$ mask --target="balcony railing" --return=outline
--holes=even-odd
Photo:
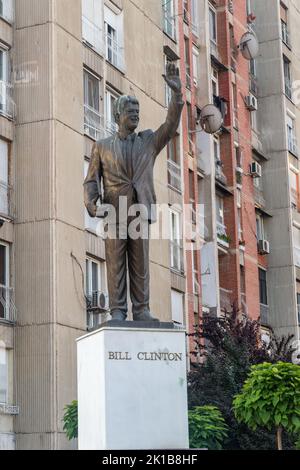
[[[14,119],[16,115],[16,106],[12,96],[12,84],[4,81],[0,79],[0,114],[1,114],[11,119]]]
[[[163,7],[163,28],[165,33],[173,39],[175,40],[176,38],[175,17],[175,16],[170,15],[170,13],[166,10]]]
[[[182,188],[181,175],[181,169],[180,165],[177,164],[171,160],[168,160],[168,182],[169,186],[170,186],[180,192],[181,192]]]
[[[13,289],[7,287],[2,285],[0,285],[0,321],[5,321],[11,323],[15,323],[16,321],[17,310],[13,301]]]
[[[227,234],[227,230],[226,226],[222,223],[217,221],[217,238],[218,244],[222,245],[223,247],[228,248],[229,246],[229,238]]]
[[[106,37],[106,57],[109,63],[110,63],[120,70],[124,70],[124,49],[114,38],[111,34],[107,34]]]
[[[110,135],[115,131],[115,124],[109,121],[105,121],[105,117],[96,110],[88,105],[84,105],[84,132],[90,137],[95,140],[97,140],[108,137]]]
[[[215,178],[224,185],[228,184],[227,183],[227,179],[223,171],[223,166],[221,160],[216,160],[215,163]]]
[[[12,212],[11,197],[12,189],[9,185],[5,183],[0,180],[0,216],[9,217],[11,218],[13,216]]]

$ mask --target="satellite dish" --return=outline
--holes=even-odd
[[[215,105],[209,104],[202,109],[200,116],[200,122],[202,127],[205,132],[209,134],[213,134],[220,130],[221,127],[223,123],[223,119],[222,115],[220,111]]]
[[[248,31],[242,36],[239,47],[244,58],[249,61],[256,58],[258,56],[259,50],[259,45],[258,40],[256,36],[253,32]]]

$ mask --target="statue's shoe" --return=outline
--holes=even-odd
[[[111,313],[112,320],[121,321],[125,321],[127,316],[126,314],[121,311],[115,311]]]
[[[153,322],[157,322],[161,321],[159,319],[152,316],[149,311],[146,311],[141,313],[135,314],[133,314],[133,321],[138,321]]]

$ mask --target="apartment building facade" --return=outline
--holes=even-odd
[[[86,173],[93,143],[115,131],[113,104],[120,94],[133,94],[139,99],[141,108],[141,128],[157,128],[165,117],[170,94],[161,76],[168,61],[176,61],[180,67],[185,105],[178,134],[158,158],[155,167],[155,185],[158,203],[167,207],[168,238],[150,240],[151,311],[163,320],[186,326],[188,332],[193,332],[203,312],[220,315],[235,303],[243,313],[257,319],[260,314],[264,328],[274,326],[279,332],[298,331],[297,308],[300,297],[300,278],[298,264],[298,164],[296,143],[298,108],[289,86],[298,71],[297,37],[298,13],[296,1],[221,0],[4,0],[0,4],[0,240],[0,448],[37,449],[68,449],[77,443],[68,443],[62,428],[63,407],[76,398],[76,339],[109,317],[106,278],[106,259],[101,224],[88,216],[84,208],[82,183]],[[202,130],[200,120],[201,110],[211,102],[221,110],[225,122],[218,133],[210,136]],[[255,29],[260,43],[260,56],[254,61],[246,61],[238,47],[242,34]],[[188,346],[188,353],[194,350],[192,340]],[[157,233],[157,223],[151,230]]]

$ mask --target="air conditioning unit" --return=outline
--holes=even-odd
[[[94,291],[90,297],[90,308],[91,310],[95,310],[101,313],[107,312],[109,308],[109,304],[108,295],[106,292],[102,292]]]
[[[259,253],[263,255],[271,253],[270,252],[270,246],[269,241],[265,240],[259,240],[258,243],[258,249]]]
[[[262,168],[260,164],[258,162],[254,161],[250,164],[250,175],[254,178],[258,178],[262,176]]]
[[[249,95],[245,97],[245,102],[246,106],[249,111],[254,111],[258,109],[258,103],[257,98],[253,95]]]

